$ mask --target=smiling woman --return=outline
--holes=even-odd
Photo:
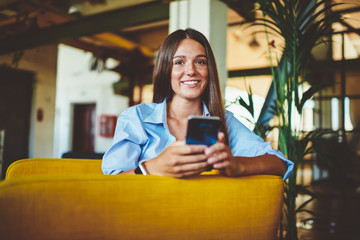
[[[159,51],[153,72],[154,84],[153,103],[146,103],[128,108],[119,116],[112,147],[105,153],[102,163],[102,169],[105,174],[134,174],[138,173],[181,178],[197,176],[211,167],[228,176],[263,174],[270,174],[282,176],[285,180],[292,171],[292,162],[288,160],[277,150],[272,149],[270,143],[266,143],[259,137],[250,131],[234,117],[232,113],[225,111],[220,89],[219,79],[214,55],[208,42],[204,35],[194,29],[176,30],[166,38]],[[185,140],[189,116],[220,117],[221,124],[217,142],[211,146],[185,144]]]

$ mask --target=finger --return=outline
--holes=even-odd
[[[229,156],[230,157],[228,153],[226,152],[220,152],[220,153],[213,155],[209,158],[208,158],[207,162],[210,164],[214,164],[227,160],[229,160]]]
[[[175,167],[174,170],[179,173],[194,172],[198,171],[202,172],[203,171],[209,166],[206,161],[202,161],[204,162],[193,163],[180,165]]]
[[[225,134],[223,132],[219,132],[218,135],[218,142],[225,143]]]
[[[177,155],[173,154],[170,158],[167,158],[166,164],[169,166],[176,167],[174,166],[179,166],[187,164],[203,162],[207,162],[207,158],[205,154],[200,154],[182,155]]]
[[[206,146],[204,145],[182,145],[184,146],[179,146],[174,149],[175,153],[181,155],[186,155],[195,154],[204,153]]]
[[[191,176],[195,174],[198,174],[206,170],[208,167],[209,166],[205,160],[204,162],[187,164],[182,165],[178,166],[173,169],[176,174],[177,175],[181,177],[186,176]]]
[[[226,145],[223,143],[219,142],[205,149],[205,154],[209,157],[214,154],[218,152],[226,151]]]
[[[230,162],[228,161],[223,161],[215,164],[213,164],[213,168],[216,169],[222,169],[226,168],[230,166]]]
[[[205,154],[191,154],[193,155],[188,155],[178,156],[176,159],[176,165],[182,165],[194,163],[207,162],[207,158]]]

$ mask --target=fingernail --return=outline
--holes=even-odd
[[[210,149],[208,148],[205,149],[205,154],[209,154],[210,153]]]

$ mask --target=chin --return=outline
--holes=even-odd
[[[182,94],[177,94],[177,97],[190,101],[193,101],[198,100],[202,98],[202,93],[200,92],[190,92],[188,91]],[[174,97],[176,95],[175,93]]]
[[[191,101],[193,101],[201,99],[201,94],[200,96],[198,95],[194,96],[185,96],[184,99]]]

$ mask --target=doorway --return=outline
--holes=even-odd
[[[73,104],[73,119],[72,150],[73,152],[82,153],[95,153],[95,135],[96,113],[96,104],[92,103],[88,104]]]
[[[6,67],[0,67],[0,123],[2,148],[2,162],[0,162],[1,172],[0,170],[1,179],[4,179],[6,170],[10,164],[17,160],[27,158],[29,157],[29,144],[30,122],[30,118],[32,98],[33,91],[34,73],[32,72],[14,69]]]

